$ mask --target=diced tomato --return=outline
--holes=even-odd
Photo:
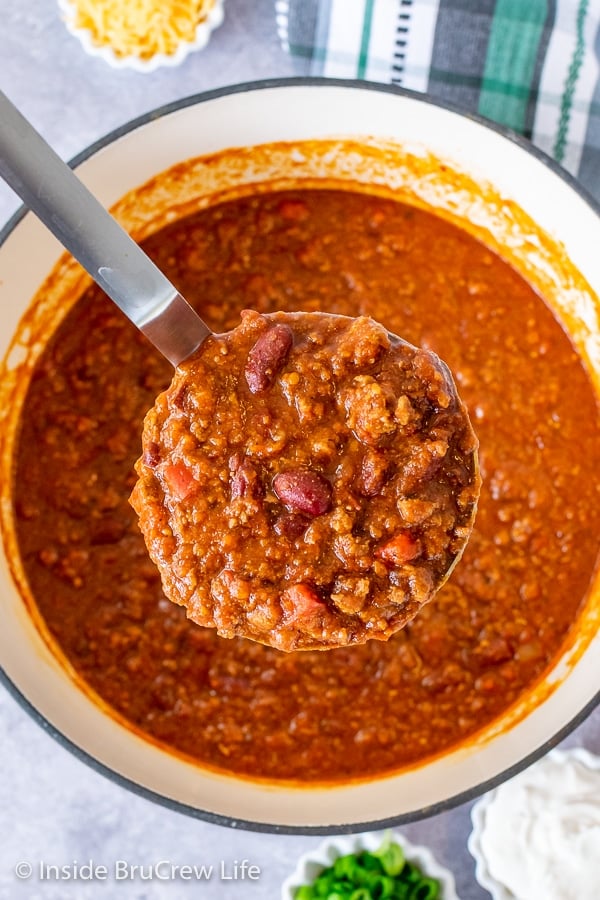
[[[168,490],[177,500],[184,500],[199,486],[189,469],[182,463],[174,463],[166,465],[162,468],[162,476]]]
[[[323,604],[316,592],[307,585],[303,583],[299,583],[288,588],[282,593],[282,606],[285,612],[292,618],[302,618],[310,614],[323,608]]]
[[[415,558],[420,555],[422,547],[419,541],[407,532],[400,532],[393,537],[375,551],[375,555],[384,561],[384,562],[393,566],[398,566]]]

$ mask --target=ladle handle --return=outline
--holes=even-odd
[[[115,303],[173,365],[177,365],[198,347],[211,331],[171,283],[59,157],[0,90],[0,175],[80,263]]]

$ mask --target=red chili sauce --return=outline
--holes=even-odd
[[[96,287],[90,288],[64,320],[37,365],[25,403],[14,475],[19,545],[34,597],[54,638],[86,683],[141,731],[202,763],[251,776],[312,781],[366,777],[397,769],[451,747],[505,711],[552,664],[576,619],[596,562],[600,529],[598,406],[582,362],[549,309],[520,275],[471,236],[430,214],[392,201],[348,192],[309,190],[247,197],[216,206],[166,228],[143,243],[146,250],[218,333],[237,326],[243,307],[261,312],[322,310],[351,316],[368,315],[414,344],[431,348],[450,364],[479,438],[483,487],[474,531],[464,557],[440,593],[405,629],[390,640],[323,652],[284,653],[241,638],[228,640],[185,619],[185,611],[165,599],[129,503],[144,416],[173,375],[169,366]]]

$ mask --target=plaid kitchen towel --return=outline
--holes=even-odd
[[[328,77],[363,79],[396,84],[452,103],[519,131],[575,175],[600,200],[600,0],[274,0],[281,44],[294,56],[302,58],[310,74]]]

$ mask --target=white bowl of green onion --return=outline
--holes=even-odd
[[[327,838],[317,849],[302,856],[295,870],[282,885],[281,900],[380,900],[459,900],[452,873],[437,863],[432,854],[426,847],[413,845],[397,832],[388,831]]]

